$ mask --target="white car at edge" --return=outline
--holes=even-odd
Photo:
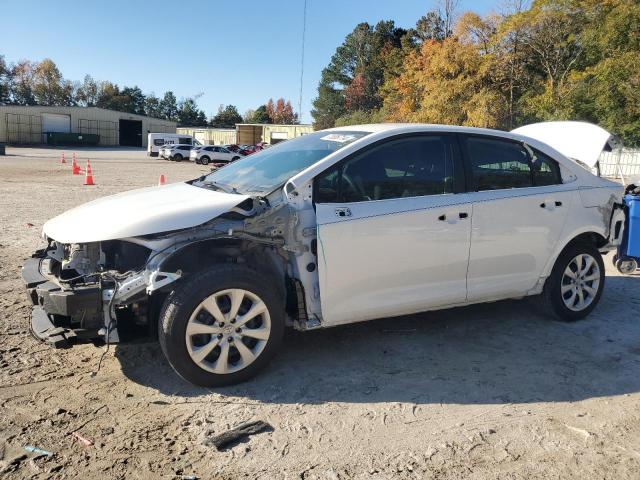
[[[601,252],[612,250],[620,243],[624,221],[621,185],[593,175],[583,164],[591,168],[613,136],[595,125],[573,122],[552,122],[527,126],[512,132],[438,125],[396,124],[349,126],[317,132],[276,145],[195,180],[125,192],[85,204],[48,221],[42,230],[48,245],[26,261],[22,276],[34,305],[30,328],[36,337],[57,347],[71,343],[78,329],[117,343],[119,323],[129,321],[157,323],[160,344],[174,370],[189,381],[202,386],[220,386],[247,380],[265,366],[279,348],[285,326],[306,330],[395,316],[476,303],[541,295],[555,316],[569,321],[583,318],[595,308],[602,294],[605,278]]]

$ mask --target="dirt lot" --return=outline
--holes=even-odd
[[[96,187],[83,187],[81,177],[71,177],[70,165],[59,166],[59,150],[10,148],[0,165],[0,478],[179,478],[190,475],[217,479],[256,478],[270,479],[557,478],[640,479],[640,278],[620,276],[608,265],[607,284],[601,304],[587,320],[573,324],[557,323],[537,313],[533,301],[512,301],[361,324],[310,333],[288,333],[282,353],[255,381],[215,391],[189,386],[170,370],[155,342],[139,338],[118,345],[107,354],[101,371],[93,378],[102,350],[88,343],[68,350],[53,350],[29,337],[27,323],[30,309],[20,281],[21,262],[40,244],[39,233],[45,220],[69,208],[99,196],[156,183],[161,172],[170,182],[193,178],[208,167],[150,159],[137,150],[79,151],[79,159],[91,158]],[[208,432],[218,433],[248,420],[265,420],[273,426],[273,432],[259,434],[223,453],[201,443]],[[27,444],[53,452],[54,456],[36,458],[22,449]],[[77,430],[96,444],[87,448],[69,434]]]

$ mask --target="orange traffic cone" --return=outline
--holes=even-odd
[[[161,174],[159,178],[158,186],[166,185],[165,184],[166,182],[164,174]]]
[[[72,174],[75,175],[79,175],[81,172],[81,170],[78,164],[77,165],[77,160],[74,152],[72,163]]]
[[[62,151],[60,163],[62,164],[66,164],[65,157],[65,153],[63,152]]]
[[[93,180],[91,167],[90,162],[91,161],[87,160],[86,174],[85,176],[84,185],[90,186],[91,185],[95,185]]]

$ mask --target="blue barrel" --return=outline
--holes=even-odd
[[[627,221],[625,239],[626,255],[632,257],[640,258],[640,196],[632,195],[625,195],[624,201],[628,209],[627,214]]]

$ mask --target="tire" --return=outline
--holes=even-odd
[[[160,345],[172,368],[187,381],[202,387],[218,387],[235,384],[248,380],[264,368],[277,352],[281,344],[284,331],[285,315],[282,295],[274,285],[274,281],[240,264],[216,266],[204,272],[196,273],[169,294],[161,311],[158,324]],[[230,313],[234,292],[243,292],[236,319],[221,317]],[[265,313],[258,314],[245,324],[241,324],[243,316],[253,307],[266,308]],[[217,305],[217,318],[225,321],[223,326],[203,305],[205,301],[211,305]],[[247,362],[245,356],[248,349],[253,359]],[[242,325],[242,334],[235,328]],[[263,336],[258,341],[254,335]],[[237,348],[241,343],[244,348]],[[226,350],[227,356],[222,358]]]
[[[616,259],[615,265],[618,271],[622,274],[629,275],[635,272],[638,268],[638,263],[636,259],[631,257],[621,257]]]
[[[176,154],[175,156],[174,154],[173,160],[179,162],[181,162],[183,158],[181,154]]]
[[[232,159],[232,161],[236,161],[241,158],[238,156],[234,156]]]
[[[575,243],[565,248],[556,261],[550,276],[546,279],[543,296],[548,310],[557,318],[564,321],[577,321],[589,315],[597,305],[601,297],[605,282],[605,269],[601,254],[594,246],[584,243]],[[577,277],[573,278],[567,273],[568,269]],[[583,260],[578,260],[580,255]]]
[[[202,158],[201,156],[200,163],[203,165],[208,165],[210,161],[209,157],[205,156],[203,156]]]

